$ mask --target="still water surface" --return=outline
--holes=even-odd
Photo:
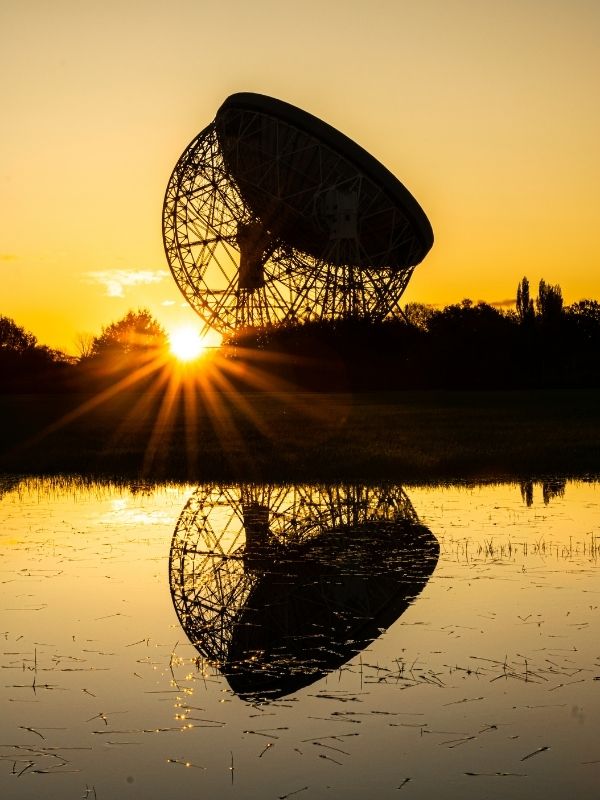
[[[10,798],[162,798],[169,797],[296,798],[431,797],[460,798],[596,798],[600,784],[600,722],[599,569],[600,487],[597,483],[428,487],[372,486],[199,486],[123,487],[42,480],[3,481],[0,503],[0,676],[3,712],[0,724],[0,796]]]

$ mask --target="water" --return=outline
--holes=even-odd
[[[126,487],[40,480],[4,482],[0,510],[0,688],[3,708],[0,739],[0,793],[7,798],[161,798],[179,795],[245,798],[397,797],[510,798],[595,798],[600,780],[600,649],[598,645],[600,486],[594,483],[428,487],[200,486]]]

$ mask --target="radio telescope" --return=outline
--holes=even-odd
[[[228,97],[218,110],[215,119],[197,135],[179,159],[168,183],[163,206],[163,240],[170,269],[183,295],[208,327],[227,335],[238,329],[285,322],[363,318],[380,320],[400,313],[400,300],[415,266],[421,262],[433,244],[433,233],[426,215],[407,189],[381,164],[357,144],[321,120],[285,102],[259,94],[241,93]]]
[[[181,514],[173,536],[169,563],[171,596],[182,627],[200,654],[225,675],[234,693],[247,700],[275,699],[303,688],[351,659],[390,626],[419,595],[435,568],[439,553],[438,541],[420,522],[405,492],[400,486],[376,487],[261,486],[245,484],[238,486],[211,486],[199,488],[189,500]]]

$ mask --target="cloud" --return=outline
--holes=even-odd
[[[516,302],[516,298],[511,298],[509,299],[499,300],[490,302],[489,305],[496,307],[510,307],[515,306]]]
[[[141,285],[156,284],[161,282],[170,275],[166,270],[134,270],[112,269],[114,270],[94,271],[83,273],[83,278],[86,283],[99,284],[105,288],[105,292],[108,297],[124,297],[126,288]]]
[[[165,300],[161,302],[161,305],[166,307],[175,305],[176,303],[176,301],[172,300]]]
[[[17,259],[16,255],[12,253],[0,253],[0,261],[13,261]]]

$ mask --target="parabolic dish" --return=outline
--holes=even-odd
[[[359,145],[328,124],[307,112],[275,98],[253,93],[239,93],[228,97],[218,110],[215,123],[225,165],[248,207],[276,239],[315,257],[321,257],[329,242],[338,239],[352,239],[356,245],[338,254],[338,259],[353,266],[398,268],[418,265],[433,245],[433,232],[427,217],[414,197],[392,173]]]
[[[321,120],[285,102],[259,94],[239,93],[226,98],[213,120],[195,138],[180,157],[169,180],[163,206],[163,241],[170,269],[183,295],[208,326],[226,335],[242,329],[297,322],[364,318],[378,321],[401,314],[400,300],[416,265],[422,261],[434,242],[429,220],[408,190],[378,161],[350,139]]]

